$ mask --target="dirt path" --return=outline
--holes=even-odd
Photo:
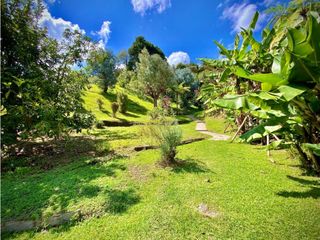
[[[194,116],[190,115],[188,117],[197,122],[195,130],[200,132],[204,134],[212,136],[213,137],[208,140],[227,140],[231,137],[223,134],[222,134],[211,132],[207,130],[205,122],[202,121],[195,118]]]

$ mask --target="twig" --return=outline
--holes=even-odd
[[[241,129],[248,117],[248,114],[244,119],[237,131],[234,135],[231,140],[231,144],[232,143],[240,131]]]

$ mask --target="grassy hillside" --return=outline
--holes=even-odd
[[[135,95],[125,90],[120,88],[109,90],[107,94],[103,93],[102,89],[97,85],[93,84],[84,94],[83,99],[85,108],[90,111],[96,116],[97,120],[103,120],[126,121],[131,121],[146,122],[149,118],[147,115],[148,111],[152,110],[153,106],[151,102],[141,99]],[[117,97],[117,91],[123,91],[128,95],[129,101],[128,106],[128,110],[126,114],[117,113],[117,117],[113,119],[112,114],[111,103],[116,101]],[[100,99],[103,103],[102,108],[99,110],[98,99]]]

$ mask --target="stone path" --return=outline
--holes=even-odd
[[[197,122],[195,130],[200,132],[204,134],[212,136],[213,137],[208,140],[227,140],[231,137],[223,134],[221,134],[212,132],[207,130],[205,122],[204,122],[200,120],[195,119],[194,116],[190,115],[188,117]]]

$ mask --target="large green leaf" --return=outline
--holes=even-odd
[[[302,145],[310,150],[316,155],[320,157],[320,144],[313,144],[307,143]]]
[[[229,76],[231,72],[230,68],[225,68],[225,69],[222,75],[221,74],[220,82],[222,82],[226,81]]]
[[[277,89],[278,92],[282,94],[282,96],[287,100],[285,101],[290,101],[296,97],[300,95],[306,91],[306,89],[302,88],[302,87],[286,85],[282,85],[284,86],[279,86]]]
[[[256,12],[251,21],[249,25],[249,28],[254,29],[256,25],[257,21],[259,17],[259,13],[257,12]]]
[[[283,126],[279,124],[275,125],[267,125],[268,123],[264,124],[262,124],[250,130],[244,134],[240,136],[240,139],[243,141],[250,142],[254,140],[259,139],[271,133],[273,133],[281,129],[282,127]]]
[[[219,47],[221,53],[226,56],[226,57],[231,58],[231,54],[230,53],[223,45],[216,41],[213,42]]]
[[[247,111],[259,109],[257,108],[259,107],[253,104],[249,101],[248,100],[247,96],[243,95],[227,95],[222,99],[217,99],[213,101],[215,105],[224,108],[236,110],[240,110]]]
[[[284,85],[288,83],[288,81],[281,76],[283,75],[271,73],[259,74],[251,74],[242,68],[237,66],[233,68],[234,75],[235,74],[240,77],[256,81],[270,84],[274,86],[279,86]]]

